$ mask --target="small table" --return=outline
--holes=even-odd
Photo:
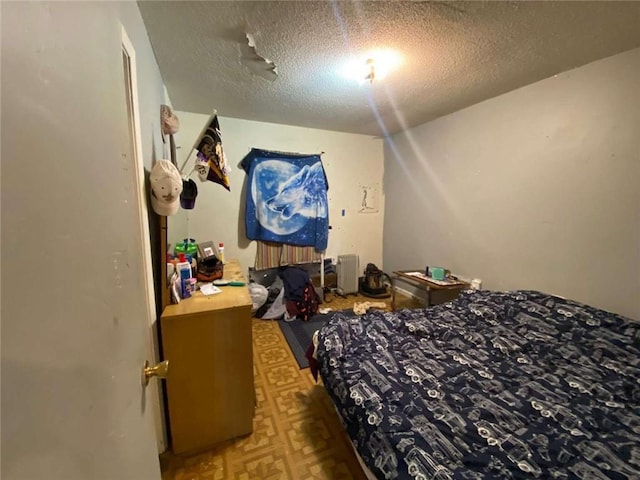
[[[425,288],[426,294],[426,307],[430,306],[430,291],[435,290],[459,291],[470,287],[470,284],[457,280],[451,282],[444,285],[440,282],[430,279],[424,275],[420,274],[420,276],[412,275],[410,274],[419,272],[419,270],[405,270],[401,271],[393,271],[391,279],[391,311],[395,310],[395,297],[396,281],[401,280],[416,286]]]

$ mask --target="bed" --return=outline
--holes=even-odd
[[[640,479],[640,323],[577,302],[534,291],[495,292],[467,290],[455,301],[429,308],[383,312],[375,311],[355,318],[337,313],[318,333],[317,361],[320,374],[345,428],[363,462],[378,479],[585,479]]]

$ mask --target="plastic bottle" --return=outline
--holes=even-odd
[[[181,254],[179,253],[184,253],[190,255],[193,257],[197,256],[198,249],[194,238],[186,238],[181,242],[176,244],[174,251],[175,256]]]
[[[190,279],[183,279],[181,280],[182,290],[182,298],[185,299],[190,297],[191,295],[191,286]]]
[[[192,277],[191,264],[187,260],[185,254],[181,253],[179,256],[180,260],[176,265],[176,270],[179,274],[181,279],[188,279]]]
[[[224,245],[221,241],[218,246],[218,257],[219,261],[223,263],[225,262],[224,255]]]

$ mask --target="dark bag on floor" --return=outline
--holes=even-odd
[[[385,285],[385,280],[390,281],[389,276],[379,269],[375,264],[369,263],[364,272],[364,276],[360,281],[360,292],[366,296],[376,298],[386,298],[390,296]]]

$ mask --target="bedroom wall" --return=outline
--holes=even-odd
[[[123,394],[124,383],[114,382],[116,372],[122,373],[134,347],[129,340],[138,340],[143,335],[145,312],[136,288],[144,285],[141,261],[125,261],[139,253],[137,206],[133,181],[121,49],[121,29],[123,25],[136,51],[143,162],[148,171],[160,145],[154,132],[159,132],[159,105],[164,99],[163,83],[136,2],[2,2],[2,243],[3,281],[2,294],[2,479],[52,478],[160,478],[156,445],[140,441],[154,436],[152,424],[141,425],[141,398],[146,398],[146,410],[153,410],[158,384],[151,384],[142,396],[137,372],[131,369],[132,397]],[[35,281],[42,285],[32,299],[25,296],[24,286]]]
[[[230,174],[231,192],[212,182],[201,183],[196,174],[192,176],[199,188],[194,210],[182,210],[176,215],[169,218],[169,239],[173,244],[187,237],[202,241],[224,242],[226,259],[238,258],[245,269],[254,265],[256,242],[248,240],[245,235],[244,218],[244,195],[246,174],[238,165],[252,147],[282,151],[310,153],[324,152],[322,159],[329,184],[329,218],[331,227],[326,255],[333,258],[339,254],[358,253],[361,265],[371,262],[378,264],[382,262],[382,235],[384,211],[384,200],[381,187],[384,167],[382,140],[367,136],[237,119],[219,116],[224,150],[233,170]],[[207,115],[178,111],[180,130],[176,136],[178,163],[182,165],[201,130],[208,120]],[[379,185],[378,213],[358,213],[362,202],[360,185]]]
[[[568,297],[640,320],[640,88],[640,49],[634,49],[549,78],[393,136],[385,145],[385,167],[384,186],[386,198],[383,254],[385,271],[440,265],[466,277],[481,277],[485,289],[536,289]]]

